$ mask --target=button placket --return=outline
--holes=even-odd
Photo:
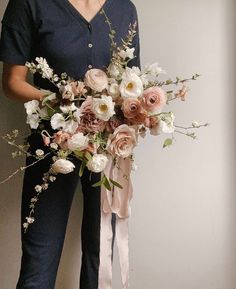
[[[92,27],[90,23],[88,25],[89,34],[88,32],[88,49],[89,47],[88,52],[88,67],[90,70],[93,66],[92,60],[93,56],[92,54],[93,52],[91,48],[93,47],[92,40],[91,42],[92,38]]]

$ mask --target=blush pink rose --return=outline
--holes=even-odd
[[[135,146],[137,145],[137,139],[135,129],[128,126],[128,125],[124,124],[119,126],[119,127],[115,129],[114,133],[109,136],[107,144],[107,150],[114,156],[119,156],[125,158],[131,155]]]
[[[70,134],[63,131],[60,131],[56,132],[53,136],[53,142],[59,145],[63,150],[67,150],[68,149],[67,142],[67,141],[71,136]]]
[[[103,70],[93,68],[95,69],[91,69],[86,72],[84,81],[87,86],[96,91],[100,92],[105,89],[108,85],[108,78],[106,74]]]
[[[149,112],[156,112],[161,111],[164,105],[166,104],[167,100],[166,94],[165,91],[161,88],[157,86],[153,87],[151,87],[145,90],[143,94],[142,103],[143,107]]]
[[[80,123],[78,129],[78,131],[86,133],[91,132],[99,132],[104,130],[105,128],[106,123],[104,121],[97,118],[96,117],[92,111],[92,100],[93,100],[92,96],[88,96],[81,106],[81,111],[82,115],[80,119]]]

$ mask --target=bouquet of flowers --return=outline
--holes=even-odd
[[[57,174],[67,174],[73,171],[75,167],[69,156],[73,156],[81,160],[80,177],[86,167],[92,172],[103,173],[101,180],[92,186],[103,186],[108,190],[114,190],[114,187],[123,188],[121,179],[115,179],[106,174],[107,168],[112,166],[120,169],[119,160],[126,160],[129,164],[131,169],[135,169],[133,151],[138,142],[139,137],[145,137],[147,130],[152,135],[159,135],[163,133],[170,135],[164,142],[163,147],[170,146],[173,142],[175,133],[183,134],[194,139],[196,135],[192,130],[208,124],[200,124],[195,121],[189,126],[183,127],[175,125],[175,116],[173,112],[166,109],[171,101],[176,100],[185,101],[188,90],[186,82],[197,79],[200,75],[196,74],[190,78],[173,80],[159,81],[159,75],[166,72],[155,62],[141,70],[137,67],[129,67],[127,63],[135,57],[135,50],[132,46],[132,40],[136,33],[136,23],[130,25],[126,39],[123,39],[121,46],[117,47],[113,40],[113,52],[110,65],[104,70],[93,68],[87,71],[83,80],[76,80],[64,73],[58,76],[48,64],[46,59],[37,56],[34,62],[25,62],[31,73],[38,73],[51,82],[58,88],[58,93],[41,89],[44,93],[44,97],[40,100],[31,100],[24,104],[27,115],[27,122],[31,128],[41,134],[45,147],[49,152],[45,154],[45,150],[37,149],[34,156],[36,160],[32,165],[43,159],[49,154],[53,155],[51,169],[42,176],[42,183],[35,186],[36,195],[31,199],[30,214],[23,225],[25,232],[29,225],[34,222],[33,213],[39,194],[47,189],[50,183],[55,181]],[[24,145],[16,145],[15,140],[19,132],[15,130],[2,138],[19,149],[13,153],[13,157],[24,153],[29,154]],[[131,170],[127,170],[122,176],[128,178]],[[168,90],[164,88],[173,85],[177,90]],[[50,130],[44,126],[45,121],[50,124]],[[18,171],[27,168],[22,166]]]

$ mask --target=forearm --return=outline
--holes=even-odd
[[[3,85],[3,90],[5,95],[10,98],[16,100],[18,100],[22,102],[26,102],[34,99],[39,100],[41,99],[44,94],[43,92],[36,88],[26,81],[22,80],[15,79],[8,82],[7,85]]]

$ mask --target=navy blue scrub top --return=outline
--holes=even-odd
[[[26,61],[32,61],[37,57],[44,57],[55,73],[60,74],[64,71],[70,76],[77,80],[82,79],[86,71],[90,68],[97,68],[104,69],[109,65],[111,56],[110,49],[109,27],[105,20],[104,15],[98,12],[89,23],[68,0],[10,0],[5,11],[1,22],[2,28],[0,42],[0,61],[13,64],[24,65]],[[130,23],[138,22],[137,10],[134,4],[129,0],[106,0],[103,9],[112,23],[112,27],[116,30],[116,35],[115,40],[119,46],[122,39],[126,37],[128,29]],[[133,40],[133,45],[137,57],[129,62],[129,67],[136,66],[140,67],[140,53],[139,30],[137,27],[137,33]],[[57,91],[56,87],[36,73],[33,78],[34,85],[46,89]]]

